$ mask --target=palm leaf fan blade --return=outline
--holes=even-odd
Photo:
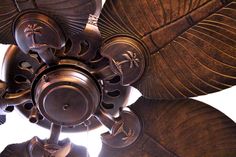
[[[167,101],[149,100],[141,97],[135,104],[130,107],[131,110],[139,116],[143,124],[143,130],[139,139],[132,145],[123,149],[115,149],[103,144],[103,148],[99,157],[107,157],[111,156],[116,157],[128,157],[132,156],[143,157],[152,157],[154,156],[163,157],[233,157],[236,155],[236,124],[230,119],[222,113],[210,106],[201,102],[189,99],[185,100],[171,101]]]
[[[148,63],[144,73],[138,81],[132,85],[138,89],[145,97],[153,99],[171,99],[192,97],[216,92],[230,87],[236,84],[236,59],[236,28],[236,0],[231,0],[227,1],[213,0],[198,1],[194,0],[189,3],[184,3],[185,1],[171,1],[166,0],[158,1],[151,0],[147,1],[108,0],[105,5],[100,17],[98,25],[104,40],[105,41],[115,36],[127,36],[139,40],[148,50],[146,57]]]

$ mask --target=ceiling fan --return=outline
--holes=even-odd
[[[141,0],[107,0],[103,8],[101,0],[56,0],[52,1],[46,0],[2,0],[0,6],[0,44],[12,44],[7,51],[3,62],[4,80],[0,82],[0,124],[4,124],[6,120],[6,113],[13,111],[15,107],[33,123],[51,130],[51,136],[46,140],[42,140],[36,137],[24,143],[10,145],[1,153],[0,157],[11,157],[15,156],[30,157],[52,156],[59,157],[87,156],[86,149],[73,144],[68,140],[59,141],[60,132],[75,132],[86,131],[87,125],[94,130],[104,124],[110,131],[102,135],[103,147],[99,157],[129,157],[133,156],[142,157],[236,157],[236,124],[217,110],[205,104],[189,98],[216,92],[231,87],[236,84],[236,0]],[[139,90],[143,96],[126,110],[126,103],[132,86]]]

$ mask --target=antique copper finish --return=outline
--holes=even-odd
[[[8,93],[7,90],[7,86],[5,82],[1,81],[0,82],[0,125],[5,123],[6,121],[6,115],[4,115],[8,112],[12,112],[14,109],[14,107],[20,104],[25,103],[31,100],[30,92],[32,91],[28,90],[25,90],[18,93]]]
[[[119,114],[119,118],[114,118],[110,115],[104,112],[102,108],[101,108],[99,109],[98,109],[95,115],[98,120],[105,126],[109,129],[109,132],[102,134],[102,141],[107,145],[108,145],[113,148],[123,148],[128,146],[134,143],[138,138],[141,132],[142,127],[138,117],[132,112],[130,111],[126,111],[122,110]]]
[[[67,139],[60,141],[59,142],[57,146],[53,148],[51,147],[49,148],[46,140],[40,140],[39,138],[35,137],[29,141],[22,143],[18,144],[14,144],[7,146],[3,152],[2,151],[1,156],[8,157],[13,157],[17,156],[22,157],[40,157],[44,156],[46,157],[50,156],[59,157],[87,157],[87,150],[83,147],[74,145]]]
[[[44,74],[38,77],[34,83],[34,96],[35,102],[41,113],[50,121],[59,125],[67,126],[71,126],[80,124],[89,119],[94,113],[101,100],[101,91],[97,81],[96,83],[93,78],[88,72],[84,72],[78,69],[70,67],[65,67],[65,65],[60,67],[60,66],[47,69],[47,72],[43,73]]]
[[[118,0],[107,0],[104,6],[98,22],[98,26],[104,41],[109,40],[126,37],[130,37],[142,43],[148,50],[145,56],[149,64],[145,67],[145,71],[139,80],[131,85],[136,87],[145,97],[153,99],[177,99],[197,96],[215,92],[231,87],[236,84],[236,62],[235,57],[236,45],[235,40],[236,26],[235,22],[236,18],[235,14],[236,6],[234,0],[202,0],[200,1],[194,0],[190,2],[173,0],[171,1],[166,0],[156,1],[150,0],[146,1],[142,0],[138,1]],[[116,46],[117,49],[109,50],[119,56],[120,52]]]
[[[131,156],[140,157],[151,157],[155,156],[162,157],[204,157],[202,156],[210,157],[234,157],[236,154],[236,141],[235,137],[236,133],[236,124],[222,113],[206,104],[191,99],[175,101],[171,101],[149,100],[142,97],[134,104],[130,108],[141,120],[143,124],[142,132],[137,141],[128,147],[124,148],[113,148],[105,143],[104,144],[101,153],[99,157],[133,157]]]
[[[61,30],[57,24],[50,18],[42,14],[38,13],[26,13],[16,20],[14,29],[15,31],[15,39],[18,46],[24,53],[28,53],[29,51],[33,51],[38,53],[43,62],[44,62],[49,65],[52,65],[57,63],[57,59],[54,55],[54,51],[63,48],[65,45],[65,38]]]
[[[48,140],[47,141],[46,145],[49,147],[51,146],[49,145],[55,146],[53,145],[57,145],[59,141],[59,137],[61,132],[61,127],[62,129],[61,125],[59,125],[52,123],[51,128],[51,134]]]
[[[228,88],[236,84],[236,35],[236,0],[212,0],[172,1],[162,0],[158,1],[148,0],[131,1],[123,0],[107,0],[103,10],[101,0],[78,0],[56,1],[42,0],[38,1],[32,0],[23,1],[19,0],[12,1],[2,0],[0,6],[0,43],[7,44],[12,44],[6,53],[3,64],[3,72],[4,80],[0,82],[0,125],[6,121],[5,114],[15,107],[28,118],[30,122],[51,129],[50,137],[46,141],[35,138],[25,143],[9,146],[2,152],[0,156],[8,157],[15,156],[32,157],[51,156],[59,157],[70,156],[87,156],[87,151],[78,147],[74,147],[68,140],[59,141],[60,132],[78,132],[96,128],[104,124],[110,131],[102,135],[103,147],[100,157],[152,156],[175,157],[185,156],[190,157],[236,157],[236,124],[223,114],[203,103],[185,98],[207,94]],[[144,95],[126,111],[127,102],[130,92],[131,86],[137,88]],[[163,99],[169,100],[176,99],[186,99],[177,101],[160,101]]]
[[[16,106],[20,104],[24,103],[31,100],[30,90],[26,90],[16,93],[7,93],[3,96],[2,97],[0,100],[0,110],[5,110],[7,107],[12,106]]]
[[[146,51],[144,47],[137,41],[136,40],[129,37],[115,37],[103,43],[105,44],[101,51],[101,54],[106,57],[110,59],[110,65],[113,71],[122,78],[122,85],[128,86],[139,80],[143,73],[146,65],[145,64],[145,58],[146,54],[145,53]]]
[[[101,8],[101,4],[102,6],[101,0],[69,0],[65,1],[57,0],[52,1],[44,0],[37,1],[33,0],[21,1],[23,0],[8,1],[10,0],[2,0],[1,3],[0,20],[1,26],[0,35],[0,42],[6,44],[16,44],[15,39],[12,32],[12,28],[16,19],[23,14],[29,11],[32,12],[38,12],[42,13],[56,21],[63,31],[67,38],[80,34],[84,29],[88,21],[90,15],[99,15]]]
[[[37,54],[32,52],[28,55],[24,54],[16,47],[12,46],[7,53],[3,64],[5,75],[5,80],[9,85],[8,90],[11,92],[16,92],[23,89],[31,88],[31,84],[33,84],[33,89],[41,94],[42,99],[48,95],[47,90],[52,90],[56,92],[58,91],[53,89],[63,84],[68,88],[64,88],[74,93],[74,89],[80,86],[81,90],[78,93],[84,88],[84,98],[85,104],[84,112],[87,112],[86,116],[90,117],[91,124],[90,129],[97,128],[100,124],[98,120],[92,116],[93,111],[99,103],[103,107],[105,111],[114,116],[119,110],[119,108],[125,105],[130,91],[130,87],[124,87],[120,85],[120,79],[114,79],[118,77],[107,67],[109,65],[106,59],[99,58],[96,60],[91,60],[90,67],[74,59],[61,59],[58,63],[58,65],[48,68],[44,66]],[[39,110],[33,115],[36,117],[29,121],[31,121],[45,127],[50,128],[51,122],[47,119],[53,120],[45,111],[43,102],[38,104]],[[86,128],[83,124],[79,125],[83,120],[75,122],[75,118],[78,120],[83,117],[77,118],[71,114],[67,113],[67,115],[73,117],[70,121],[73,121],[77,124],[65,124],[62,130],[65,131],[79,131],[86,130]],[[18,107],[22,113],[31,119],[31,112],[35,108],[27,108],[30,102],[26,102]],[[82,77],[86,78],[87,83],[80,85],[81,82],[72,75],[79,75]],[[48,104],[50,106],[59,111],[64,112],[63,108],[66,104],[58,108],[57,106]],[[62,124],[62,119],[60,123],[58,117],[53,123]],[[77,99],[68,97],[67,101],[77,101]],[[33,100],[37,99],[36,93],[32,93]],[[54,77],[55,73],[62,76],[60,77]],[[65,71],[67,71],[67,77],[63,76]],[[79,107],[81,105],[77,104],[73,103],[74,105]],[[101,101],[97,100],[98,94]],[[92,86],[87,88],[88,83]],[[57,78],[60,80],[55,81],[53,80]],[[17,76],[21,76],[19,81]],[[70,85],[65,85],[68,81]],[[55,115],[60,115],[57,111]],[[84,109],[79,108],[80,112]],[[43,88],[47,88],[46,92]],[[100,87],[102,91],[98,91]],[[98,67],[93,66],[98,64]],[[61,71],[63,75],[59,74]],[[81,114],[76,117],[82,116]],[[23,62],[26,65],[22,65]],[[65,98],[65,94],[64,96],[61,98]],[[70,110],[72,111],[73,106]],[[65,70],[69,68],[70,70]],[[101,81],[96,81],[97,79]],[[40,89],[43,85],[44,87]],[[45,116],[48,118],[43,118]]]
[[[49,90],[55,90],[51,86],[58,86],[55,84],[64,84],[61,82],[71,82],[69,78],[76,74],[86,77],[87,84],[79,85],[80,83],[79,79],[70,83],[75,85],[66,85],[68,90],[73,92],[75,88],[79,87],[84,88],[84,93],[82,92],[85,97],[85,104],[89,104],[89,107],[79,108],[80,111],[84,110],[86,113],[83,118],[78,116],[77,120],[75,123],[76,116],[74,116],[68,112],[67,115],[74,118],[66,120],[73,121],[73,124],[71,123],[64,124],[63,131],[73,131],[86,130],[85,125],[78,125],[88,118],[85,117],[90,117],[91,129],[98,127],[100,124],[92,115],[94,109],[99,104],[103,107],[105,111],[114,116],[118,112],[119,108],[125,106],[130,90],[130,87],[125,87],[121,86],[119,77],[115,74],[112,71],[109,67],[109,62],[104,58],[98,55],[99,51],[91,52],[95,48],[89,46],[89,48],[85,50],[81,48],[83,44],[83,40],[74,40],[73,38],[71,48],[69,47],[71,43],[67,43],[65,49],[56,52],[58,58],[64,58],[68,57],[68,59],[61,59],[57,64],[59,65],[48,68],[43,63],[37,53],[31,51],[28,55],[22,53],[17,47],[13,46],[10,48],[5,57],[5,60],[3,65],[5,74],[5,79],[9,85],[8,91],[15,92],[24,89],[31,88],[31,84],[34,82],[33,88],[41,94],[42,101],[47,95],[47,92],[39,92],[45,90],[40,88],[44,86],[48,86],[46,91]],[[52,120],[52,116],[45,112],[44,104],[38,105],[39,110],[28,106],[30,102],[28,102],[18,107],[26,116],[30,118],[30,121],[49,128],[51,123],[48,119]],[[51,77],[46,75],[55,75],[53,71],[57,69],[63,73],[62,71],[67,68],[71,68],[71,72],[68,71],[67,77],[62,75],[59,81],[52,83],[54,79],[48,80],[47,79]],[[60,116],[54,120],[53,123],[62,124],[64,120],[59,120]],[[90,31],[90,33],[99,38],[99,34],[95,33],[97,31]],[[53,105],[49,104],[45,106],[53,106],[49,109],[60,109]],[[78,100],[69,98],[66,100],[75,102]],[[35,98],[36,93],[32,94],[34,101],[37,96]],[[36,86],[37,82],[41,82],[38,88]],[[55,112],[54,118],[56,115],[60,115],[58,112]],[[99,94],[100,101],[96,100]],[[91,45],[90,40],[87,40],[88,44]],[[98,92],[97,88],[101,88],[101,91]],[[80,41],[75,45],[74,41]],[[85,57],[90,59],[84,61]],[[63,104],[63,106],[67,106],[69,104]],[[90,88],[86,88],[88,84]],[[69,58],[73,57],[73,59],[69,59]],[[59,108],[63,110],[63,107]],[[46,83],[44,83],[46,78]],[[80,106],[76,104],[75,106]],[[78,120],[82,118],[81,121]]]

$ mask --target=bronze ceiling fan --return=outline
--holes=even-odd
[[[154,157],[236,157],[236,124],[220,112],[207,105],[189,98],[219,91],[236,85],[236,0],[107,0],[103,8],[100,0],[24,0],[2,0],[0,6],[0,43],[5,44],[11,44],[5,56],[3,64],[4,80],[0,82],[1,95],[0,112],[0,123],[4,124],[6,120],[5,114],[12,111],[15,107],[28,118],[30,122],[51,129],[51,136],[47,141],[36,138],[21,144],[10,145],[1,153],[0,157],[11,157],[15,156],[30,157],[53,156],[57,157],[72,156],[87,156],[86,149],[73,145],[68,140],[58,141],[60,132],[76,132],[85,131],[87,126],[94,129],[104,124],[111,131],[102,135],[103,147],[99,157]],[[137,88],[144,96],[126,110],[126,103],[130,93],[130,86]]]

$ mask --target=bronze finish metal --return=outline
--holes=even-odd
[[[31,91],[29,90],[25,90],[23,91],[22,91],[18,93],[7,93],[3,96],[2,97],[0,100],[0,110],[6,110],[7,107],[12,106],[17,106],[17,105],[25,103],[31,100],[31,94],[30,96]]]
[[[56,21],[61,28],[67,38],[77,35],[83,31],[88,21],[90,15],[98,15],[101,10],[101,4],[102,6],[101,0],[70,0],[66,1],[56,0],[52,1],[44,0],[36,1],[32,0],[24,1],[18,0],[12,1],[6,0],[2,0],[1,3],[0,21],[1,23],[0,38],[0,42],[6,44],[16,44],[15,39],[13,35],[12,28],[14,24],[18,17],[25,13],[29,12],[38,12],[42,13]]]
[[[8,89],[11,92],[17,92],[26,89],[31,88],[31,84],[35,81],[35,86],[34,88],[37,92],[36,82],[42,82],[41,87],[44,83],[44,79],[50,78],[46,75],[53,73],[54,70],[59,69],[59,71],[63,71],[63,69],[72,69],[72,71],[67,73],[78,73],[82,76],[83,75],[89,79],[87,83],[91,82],[90,85],[95,86],[94,90],[86,87],[87,86],[86,84],[82,85],[77,84],[72,81],[67,89],[73,93],[74,89],[70,90],[72,86],[79,87],[85,88],[86,93],[95,91],[94,97],[90,98],[89,94],[85,94],[88,100],[85,100],[91,102],[89,109],[92,112],[87,114],[87,115],[91,124],[90,128],[94,129],[100,126],[100,122],[94,117],[89,115],[94,111],[92,111],[99,103],[104,110],[108,113],[112,115],[116,115],[119,110],[119,108],[125,106],[130,92],[130,87],[121,86],[121,81],[117,75],[113,73],[109,66],[109,62],[105,59],[101,57],[97,57],[97,55],[95,59],[90,59],[91,61],[87,63],[81,59],[83,61],[79,61],[81,56],[76,46],[80,47],[80,44],[72,47],[77,50],[77,55],[74,56],[74,59],[62,59],[57,63],[59,64],[48,69],[43,63],[37,54],[38,53],[31,52],[27,54],[22,53],[16,46],[11,46],[6,54],[3,65],[4,78],[9,86]],[[42,113],[37,109],[33,108],[32,106],[28,107],[32,101],[20,105],[17,107],[25,116],[30,118],[30,121],[37,124],[50,129],[51,123],[48,119],[46,119],[50,118],[45,111],[42,106],[44,106],[42,102],[40,106],[43,112]],[[76,125],[65,124],[61,131],[74,132],[81,131],[85,131],[88,129],[82,124],[78,125],[82,120],[79,123],[77,120]],[[66,49],[57,53],[59,58],[72,57],[74,52],[76,52],[71,49]],[[99,98],[102,101],[98,102],[95,98],[98,93],[97,88],[101,89]],[[50,89],[52,87],[47,85],[51,84],[55,85],[52,78],[49,82],[45,84]],[[83,53],[89,56],[93,56],[95,55],[90,55],[92,53],[90,49],[90,54],[87,51]],[[63,79],[69,79],[62,76],[59,80],[63,82]],[[54,109],[63,109],[63,107],[59,108],[52,105]],[[76,99],[68,98],[68,101],[73,101]],[[61,122],[53,121],[58,124],[62,124],[63,119]],[[47,95],[47,92],[44,92],[44,95]],[[65,99],[65,95],[61,97]],[[78,120],[78,116],[83,116],[78,114],[77,119]],[[76,118],[74,116],[74,123]],[[37,81],[35,80],[37,75]],[[31,95],[34,97],[34,93]],[[63,104],[64,106],[68,104]],[[46,116],[47,118],[42,118]],[[53,102],[54,104],[57,102]],[[78,110],[82,110],[81,108]],[[69,113],[66,115],[70,115]]]
[[[35,79],[34,85],[34,96],[35,102],[40,111],[47,119],[56,124],[66,126],[71,126],[78,125],[89,119],[94,113],[101,100],[101,92],[98,82],[94,82],[94,78],[87,73],[75,68],[71,68],[63,66],[54,67],[51,69],[47,69],[47,71],[40,75]]]
[[[145,53],[146,51],[144,47],[137,41],[136,40],[129,37],[115,37],[105,42],[103,47],[101,51],[101,54],[106,57],[110,60],[110,65],[113,71],[122,78],[122,85],[127,86],[128,86],[139,80],[143,73],[145,68]]]
[[[120,111],[119,116],[118,118],[114,118],[110,115],[106,113],[105,113],[102,108],[98,109],[95,115],[98,120],[105,126],[109,129],[109,132],[105,133],[101,135],[102,139],[103,142],[113,148],[122,148],[127,147],[135,142],[138,138],[141,132],[142,127],[138,117],[132,112],[130,111],[126,111],[124,110]]]
[[[29,141],[22,143],[18,144],[14,144],[7,146],[4,150],[0,155],[0,156],[7,157],[17,157],[15,156],[24,157],[40,157],[44,156],[46,157],[50,156],[59,157],[87,157],[87,150],[83,147],[74,145],[67,139],[58,142],[58,145],[57,145],[53,147],[48,147],[47,142],[47,140],[40,140],[39,138],[35,137]]]
[[[29,51],[33,51],[38,53],[42,60],[44,62],[49,65],[52,65],[57,63],[57,59],[54,55],[54,51],[63,48],[65,45],[65,38],[61,30],[57,24],[50,18],[42,14],[38,13],[26,13],[16,20],[14,29],[15,31],[15,39],[18,46],[24,53],[28,53]]]
[[[63,128],[59,125],[53,123],[51,126],[51,133],[50,137],[47,141],[47,143],[46,143],[48,147],[51,145],[57,145],[59,140],[60,132],[61,134],[61,128]]]
[[[157,1],[150,0],[146,1],[111,0],[107,0],[104,6],[99,19],[98,26],[104,41],[123,38],[128,36],[142,43],[147,49],[147,55],[143,54],[149,63],[145,68],[145,72],[138,81],[132,84],[147,98],[156,99],[175,99],[191,97],[202,95],[222,90],[231,87],[236,84],[236,73],[235,48],[236,50],[235,35],[236,31],[235,16],[236,5],[234,0],[215,0],[193,1],[189,2],[173,0],[171,2],[167,0]],[[117,47],[109,51],[117,56],[121,53]]]
[[[78,132],[96,128],[102,124],[108,128],[109,132],[102,135],[104,145],[100,157],[151,156],[175,157],[179,156],[198,157],[234,157],[236,153],[236,124],[221,113],[203,103],[185,98],[216,92],[230,87],[236,84],[236,64],[235,60],[236,40],[235,18],[236,0],[216,0],[192,1],[188,3],[184,1],[143,1],[107,0],[102,12],[101,0],[80,0],[54,1],[42,0],[38,1],[30,0],[25,1],[19,0],[12,1],[2,0],[0,7],[0,43],[9,44],[18,44],[9,48],[4,59],[3,68],[4,82],[0,80],[0,124],[4,123],[6,119],[5,114],[17,107],[31,122],[47,128],[51,128],[51,134],[49,140],[42,140],[35,138],[28,142],[7,147],[0,156],[53,156],[57,157],[72,156],[85,156],[86,151],[79,149],[73,150],[71,143],[67,141],[58,141],[61,131]],[[143,94],[142,98],[127,110],[125,108],[130,92],[130,86],[134,86]],[[160,101],[160,99],[186,99],[178,101]],[[144,98],[159,99],[159,100],[148,100]]]
[[[235,137],[236,133],[236,124],[222,113],[211,107],[201,102],[189,99],[189,100],[168,101],[150,100],[143,98],[141,98],[129,108],[139,117],[143,124],[143,128],[138,140],[134,144],[122,149],[118,148],[113,148],[104,143],[101,153],[99,157],[129,157],[133,156],[138,157],[151,157],[155,156],[162,157],[204,157],[202,156],[211,157],[234,157],[236,154],[236,141]]]

